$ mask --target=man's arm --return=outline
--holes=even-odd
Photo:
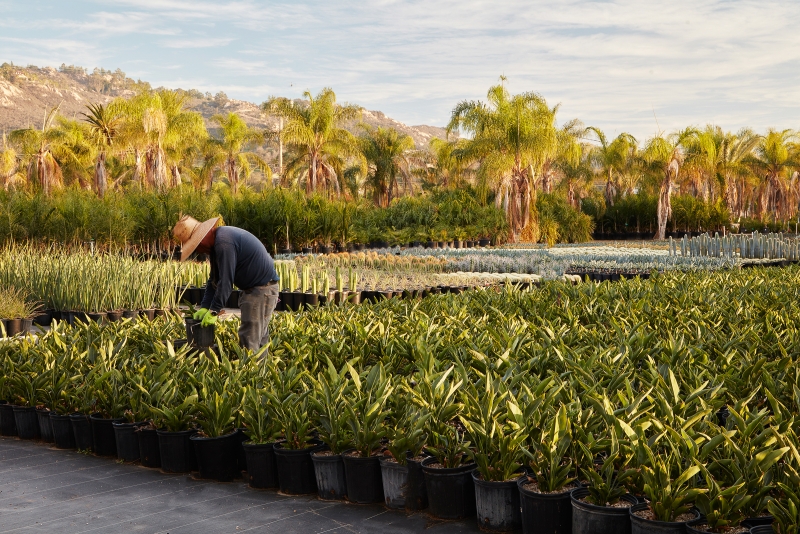
[[[216,291],[214,283],[211,276],[210,276],[205,287],[204,295],[199,308],[209,309],[210,306],[215,296]]]

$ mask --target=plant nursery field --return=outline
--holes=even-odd
[[[48,331],[0,341],[0,411],[3,434],[53,441],[56,447],[84,449],[172,472],[195,472],[197,477],[228,481],[243,475],[251,487],[277,487],[282,492],[425,511],[435,517],[475,520],[485,529],[531,532],[652,532],[655,526],[677,532],[760,532],[771,519],[774,532],[797,534],[800,523],[800,328],[800,267],[742,269],[730,265],[717,269],[671,269],[614,283],[578,283],[553,279],[535,285],[488,285],[446,294],[414,294],[355,305],[347,302],[279,314],[272,320],[270,351],[255,355],[238,348],[235,318],[217,326],[215,350],[200,351],[173,341],[187,337],[182,319],[171,311],[160,317],[100,322],[54,322]],[[319,269],[349,278],[355,259],[340,255]],[[415,271],[426,276],[445,274],[450,267]],[[386,262],[413,261],[403,255],[369,260]],[[309,260],[296,258],[296,272],[301,278]],[[516,251],[498,251],[497,257],[511,257]],[[366,253],[360,268],[368,269]]]

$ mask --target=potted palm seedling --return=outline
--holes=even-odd
[[[391,396],[391,423],[387,424],[388,442],[385,453],[380,460],[385,501],[386,507],[412,511],[427,508],[427,496],[421,463],[424,458],[423,449],[426,441],[425,426],[428,415],[420,408],[414,404],[407,392],[409,388],[407,382],[403,387],[405,394]]]
[[[274,445],[277,438],[280,434],[280,430],[268,413],[268,404],[269,400],[264,389],[260,389],[250,386],[245,390],[242,407],[242,419],[246,429],[245,431],[249,439],[243,445],[246,457],[248,483],[250,487],[262,489],[278,487],[277,468],[274,451]]]
[[[117,368],[119,352],[125,349],[123,344],[116,347],[109,341],[108,345],[101,345],[99,353],[93,369],[87,377],[87,382],[91,390],[93,397],[91,419],[93,452],[100,456],[117,456],[115,433],[113,427],[114,423],[124,422],[123,414],[127,408],[127,390],[123,382],[122,372]]]
[[[444,519],[456,519],[475,516],[475,497],[474,484],[471,473],[476,467],[469,455],[469,445],[462,427],[457,418],[462,409],[462,404],[457,402],[456,395],[464,381],[453,378],[454,366],[444,371],[437,370],[433,357],[429,355],[429,360],[420,371],[418,383],[413,392],[414,400],[423,410],[428,417],[425,430],[428,437],[426,450],[432,456],[422,461],[422,469],[424,474],[430,512],[433,516]]]
[[[347,484],[342,456],[342,452],[352,447],[348,424],[347,398],[351,394],[354,384],[346,378],[347,366],[338,371],[327,357],[327,368],[317,376],[313,383],[313,391],[310,398],[313,422],[317,430],[319,438],[327,448],[311,454],[314,467],[319,498],[326,500],[344,499],[347,495]]]
[[[219,377],[206,374],[202,377],[201,397],[197,404],[197,420],[202,430],[189,438],[193,443],[200,477],[222,481],[230,481],[239,476],[237,450],[238,441],[234,426],[234,413],[239,407],[240,400],[236,392],[239,388],[224,388]]]
[[[574,466],[569,454],[572,444],[572,426],[568,417],[566,405],[561,405],[556,414],[542,404],[548,403],[543,396],[538,396],[537,401],[529,404],[532,413],[540,418],[536,421],[529,421],[527,427],[530,433],[530,448],[526,452],[529,458],[530,475],[522,478],[518,482],[521,505],[521,519],[524,534],[572,534],[572,507],[570,493],[579,486],[574,475]]]
[[[594,532],[600,534],[630,533],[631,524],[629,508],[638,503],[637,499],[628,493],[626,486],[637,474],[637,470],[629,466],[633,452],[620,446],[620,430],[618,424],[608,424],[607,439],[598,442],[598,446],[591,448],[580,442],[584,460],[581,471],[589,486],[573,490],[571,494],[573,510],[573,532]],[[603,459],[598,465],[594,462],[598,456]]]
[[[708,489],[694,487],[694,477],[702,470],[688,450],[681,451],[668,445],[669,450],[660,454],[654,453],[648,445],[640,441],[639,445],[647,459],[640,467],[640,471],[646,502],[638,504],[630,508],[631,529],[632,534],[645,534],[657,530],[666,534],[681,534],[685,532],[687,523],[699,519],[700,514],[693,507],[695,499]],[[686,456],[680,456],[682,451]]]
[[[311,454],[322,448],[312,434],[313,427],[310,417],[311,408],[309,398],[311,391],[305,382],[305,373],[300,366],[304,363],[302,359],[296,359],[291,366],[280,369],[278,361],[270,372],[272,388],[266,391],[269,414],[279,428],[283,439],[274,444],[280,491],[289,494],[317,493],[316,480]]]
[[[381,442],[386,435],[387,430],[383,423],[387,414],[386,407],[387,401],[393,390],[390,377],[388,377],[382,364],[376,364],[362,378],[350,363],[347,364],[354,387],[346,399],[347,424],[349,428],[354,448],[344,452],[342,456],[347,483],[348,499],[353,502],[361,504],[383,502],[384,498],[380,464]]]
[[[475,489],[476,511],[479,526],[487,530],[504,532],[518,529],[521,523],[519,495],[517,482],[522,475],[523,444],[526,438],[523,413],[508,388],[509,383],[513,384],[514,377],[501,377],[491,370],[484,375],[484,383],[479,390],[474,384],[470,383],[464,388],[464,412],[460,417],[469,435],[472,446],[470,453],[477,467],[472,473]]]
[[[184,473],[196,470],[196,458],[193,446],[189,439],[196,431],[193,425],[198,396],[193,387],[176,379],[165,383],[154,399],[157,404],[150,406],[153,416],[153,425],[157,430],[161,468],[167,472]]]

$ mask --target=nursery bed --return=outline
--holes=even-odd
[[[35,532],[83,533],[126,532],[168,533],[278,532],[282,534],[343,533],[433,533],[450,534],[480,532],[474,522],[442,522],[431,520],[425,515],[391,511],[379,505],[357,505],[319,500],[307,497],[288,497],[269,490],[259,491],[248,488],[244,482],[220,483],[197,480],[187,475],[170,475],[135,465],[121,464],[108,459],[79,454],[73,451],[56,450],[45,444],[20,441],[14,438],[0,438],[0,533]]]

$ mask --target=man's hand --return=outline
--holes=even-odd
[[[201,308],[193,314],[193,319],[196,320],[200,320],[202,319],[208,314],[209,310],[205,308]]]
[[[201,321],[201,327],[205,327],[213,325],[217,322],[217,315],[213,313],[209,312],[210,313],[205,313]]]

